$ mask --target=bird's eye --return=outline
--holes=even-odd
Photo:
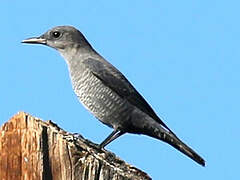
[[[59,38],[61,34],[59,31],[54,31],[52,34],[53,37],[55,38]]]

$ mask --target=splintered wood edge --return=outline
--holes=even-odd
[[[60,137],[66,141],[70,147],[79,146],[85,151],[87,152],[97,159],[101,161],[106,165],[110,167],[123,176],[129,177],[133,175],[133,177],[135,176],[140,177],[144,179],[151,179],[146,173],[129,164],[122,160],[113,153],[106,150],[99,149],[97,144],[92,143],[91,141],[87,140],[80,135],[81,134],[78,135],[67,132],[62,129],[55,123],[50,120],[46,121],[44,121],[39,118],[34,117],[27,113],[23,112],[18,112],[17,114],[13,116],[10,120],[3,124],[0,128],[0,134],[10,130],[13,128],[19,129],[28,128],[35,128],[30,126],[44,126],[48,128],[55,133],[56,133],[61,136]],[[37,123],[33,123],[34,120]]]

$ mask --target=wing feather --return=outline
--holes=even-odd
[[[156,114],[151,107],[146,101],[131,84],[122,73],[109,63],[103,59],[98,60],[90,58],[84,60],[84,64],[91,70],[92,74],[102,81],[106,86],[110,88],[121,97],[125,99],[130,103],[142,111],[147,114],[156,121],[158,122],[169,131],[174,135],[175,135],[167,126]]]

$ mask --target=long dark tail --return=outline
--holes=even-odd
[[[153,137],[163,141],[169,144],[183,153],[196,162],[203,166],[205,166],[205,160],[201,157],[193,150],[184,143],[174,134],[173,134],[165,129],[161,127],[157,129],[155,127],[151,134],[147,134]]]

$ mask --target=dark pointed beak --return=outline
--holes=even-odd
[[[26,39],[20,42],[22,42],[22,43],[37,44],[42,44],[46,45],[46,41],[47,43],[46,39],[45,39],[40,36],[41,37],[34,37]]]

